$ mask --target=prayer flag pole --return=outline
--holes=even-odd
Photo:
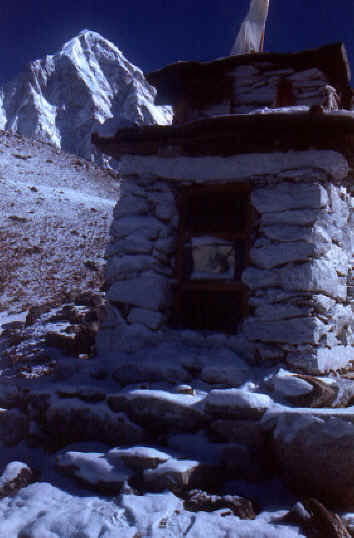
[[[248,13],[241,26],[230,54],[235,55],[262,52],[264,44],[265,25],[268,14],[269,6],[269,0],[250,0],[250,5]]]

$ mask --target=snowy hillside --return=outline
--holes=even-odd
[[[145,79],[141,70],[129,62],[117,47],[96,32],[85,30],[65,44],[60,51],[29,63],[20,75],[0,89],[0,129],[16,132],[28,137],[38,138],[66,151],[88,159],[97,158],[96,151],[92,146],[90,140],[91,132],[108,120],[114,117],[114,127],[131,122],[142,124],[166,124],[171,122],[171,112],[169,107],[158,107],[153,104],[155,91]]]
[[[84,289],[98,289],[101,283],[103,257],[113,208],[119,196],[119,183],[112,172],[103,170],[75,156],[57,150],[50,145],[0,131],[0,212],[1,216],[0,235],[0,312],[18,312],[34,305],[59,299],[66,290]]]

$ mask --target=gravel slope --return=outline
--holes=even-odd
[[[112,210],[119,196],[119,181],[115,173],[100,168],[76,156],[59,151],[51,145],[4,131],[0,132],[0,312],[14,313],[26,310],[29,306],[54,301],[61,301],[66,292],[99,288],[102,282],[103,257],[111,220]]]

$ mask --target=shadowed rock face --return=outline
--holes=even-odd
[[[19,132],[25,136],[38,138],[52,143],[57,147],[86,158],[98,158],[98,154],[91,145],[90,138],[92,130],[96,129],[108,119],[107,127],[111,135],[120,126],[133,123],[139,124],[170,123],[171,115],[169,107],[154,107],[153,102],[155,91],[146,81],[141,70],[130,63],[116,46],[95,32],[83,30],[80,34],[64,44],[60,51],[29,63],[18,77],[0,89],[0,128],[15,132]],[[110,120],[114,116],[113,126]]]
[[[310,538],[322,537],[331,538],[350,538],[351,535],[345,526],[340,516],[337,514],[328,510],[325,506],[316,499],[312,498],[306,498],[295,504],[292,508],[282,519],[283,524],[287,522],[297,524],[302,528],[306,536]]]
[[[312,496],[334,509],[350,510],[354,509],[354,426],[350,408],[347,413],[340,410],[326,410],[308,413],[303,410],[284,414],[276,420],[276,424],[273,434],[273,451],[280,469],[289,487],[301,496]]]
[[[4,497],[15,495],[18,490],[25,487],[29,484],[34,481],[35,477],[33,472],[29,466],[21,462],[13,461],[8,464],[0,477],[0,500]]]

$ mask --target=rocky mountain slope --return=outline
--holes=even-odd
[[[141,70],[129,62],[118,48],[99,34],[88,30],[83,30],[80,34],[64,44],[60,51],[29,63],[16,79],[4,85],[0,90],[0,129],[6,130],[52,143],[58,148],[85,158],[99,160],[99,156],[90,141],[91,132],[114,117],[113,124],[109,121],[104,126],[115,130],[119,125],[134,122],[138,124],[171,123],[171,112],[169,107],[157,107],[153,105],[155,90],[146,81]]]
[[[119,196],[119,181],[114,172],[103,169],[76,156],[65,153],[48,144],[0,130],[0,314],[24,311],[31,306],[56,301],[60,302],[68,291],[98,290],[102,283],[103,258],[113,208]]]

